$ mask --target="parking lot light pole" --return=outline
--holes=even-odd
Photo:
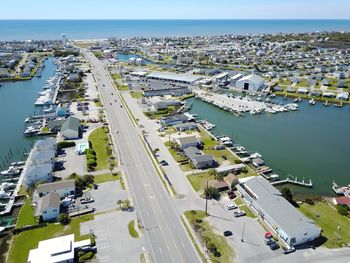
[[[242,233],[241,242],[244,242],[244,238],[243,240],[245,227],[245,221],[244,223]]]

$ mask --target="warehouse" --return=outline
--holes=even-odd
[[[264,86],[264,79],[257,75],[248,75],[250,76],[246,76],[236,81],[236,87],[240,89],[248,91],[255,92],[263,88]]]
[[[148,75],[145,77],[152,79],[162,80],[169,81],[184,83],[191,84],[197,81],[198,80],[202,79],[202,77],[188,74],[177,74],[169,72],[153,72]]]
[[[256,177],[251,177],[237,185],[237,189],[242,196],[258,215],[275,231],[278,236],[291,246],[294,246],[309,242],[319,237],[321,230],[312,220],[306,217],[288,202],[277,189],[270,184],[267,180],[260,176]]]

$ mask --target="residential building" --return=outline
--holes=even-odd
[[[81,127],[80,124],[80,120],[74,117],[70,117],[66,119],[66,120],[62,125],[61,130],[60,132],[63,138],[68,139],[78,139],[80,135],[80,131]]]
[[[60,193],[51,192],[39,199],[35,212],[35,216],[40,217],[41,217],[43,221],[49,221],[57,219],[60,213]]]
[[[189,147],[195,147],[199,146],[200,142],[196,136],[194,135],[187,135],[185,136],[181,136],[173,138],[173,141],[179,145],[182,150],[183,150]]]
[[[185,155],[189,158],[193,165],[196,169],[207,169],[216,166],[216,162],[211,154],[203,154],[198,148],[191,146],[184,149],[184,151]]]
[[[239,192],[248,204],[275,232],[282,239],[291,246],[299,245],[313,240],[320,236],[321,229],[315,225],[315,223],[310,219],[306,217],[288,202],[277,189],[270,184],[266,179],[260,176],[255,177],[251,177],[241,181],[236,187]]]
[[[61,199],[70,195],[75,195],[75,182],[74,178],[69,180],[63,180],[55,182],[42,184],[38,185],[36,191],[40,198],[41,197],[46,195],[49,193],[59,193]]]

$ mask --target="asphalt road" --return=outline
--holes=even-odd
[[[135,205],[142,224],[144,228],[144,233],[146,244],[146,248],[150,254],[153,262],[187,262],[191,263],[200,262],[200,259],[183,226],[180,219],[180,215],[174,208],[174,203],[170,198],[158,176],[155,168],[140,138],[137,128],[133,126],[125,109],[120,107],[121,103],[118,96],[118,92],[114,87],[108,74],[100,61],[89,52],[85,51],[85,56],[91,64],[91,69],[94,74],[104,105],[109,122],[112,130],[111,132],[117,144],[119,151],[121,167],[127,178]],[[115,233],[117,239],[119,233]],[[118,128],[119,133],[115,132]]]

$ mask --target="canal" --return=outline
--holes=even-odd
[[[309,105],[306,100],[299,104],[300,111],[275,114],[247,115],[243,117],[236,117],[231,114],[193,97],[190,100],[193,104],[190,112],[198,114],[198,119],[206,119],[217,126],[211,132],[217,135],[225,135],[233,137],[236,143],[246,147],[248,151],[259,152],[263,157],[267,165],[283,178],[289,175],[302,179],[312,180],[315,186],[311,189],[289,186],[295,192],[303,194],[332,195],[331,187],[333,179],[339,184],[350,184],[349,169],[350,145],[350,112],[349,107],[338,108],[331,106],[325,107],[319,103],[313,106]],[[293,102],[289,100],[283,102]]]
[[[33,139],[25,137],[23,134],[24,128],[24,120],[30,114],[34,115],[35,109],[34,102],[46,81],[49,78],[54,75],[57,67],[53,62],[51,57],[45,60],[45,67],[41,75],[41,78],[35,77],[32,79],[27,81],[7,82],[2,82],[2,86],[0,88],[0,140],[0,166],[2,169],[7,169],[7,167],[11,162],[24,159],[24,153],[29,151],[33,143]],[[39,113],[38,109],[35,110]]]

